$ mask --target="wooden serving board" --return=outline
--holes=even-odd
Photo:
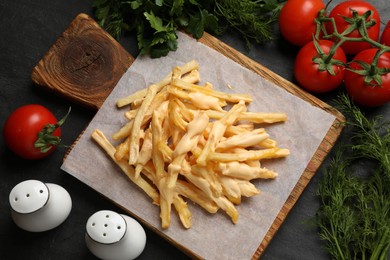
[[[91,18],[85,14],[78,15],[34,68],[31,75],[32,79],[37,85],[50,90],[73,101],[92,109],[98,110],[106,98],[135,59],[114,39],[105,31]]]
[[[135,59],[91,18],[85,14],[79,14],[32,71],[32,79],[37,85],[50,90],[73,101],[92,109],[98,109],[122,76]],[[237,63],[251,70],[282,88],[315,106],[328,112],[335,116],[335,120],[289,196],[252,258],[256,259],[260,257],[311,179],[314,175],[337,140],[343,129],[344,117],[340,112],[288,81],[279,76],[260,64],[252,60],[210,35],[205,33],[200,42],[214,49]],[[187,253],[191,253],[174,241],[169,241]]]

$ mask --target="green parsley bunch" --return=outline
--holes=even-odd
[[[138,47],[141,54],[148,54],[154,58],[165,56],[171,51],[175,51],[178,47],[176,30],[182,30],[197,38],[201,38],[205,31],[214,34],[221,34],[230,29],[238,31],[249,45],[252,42],[260,43],[273,39],[273,25],[277,20],[279,12],[285,0],[226,0],[220,1],[212,0],[93,0],[93,5],[95,12],[95,17],[99,24],[104,28],[115,38],[119,40],[124,31],[136,32]]]

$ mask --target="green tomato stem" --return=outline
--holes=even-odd
[[[367,73],[371,77],[376,74],[381,73],[388,73],[388,70],[382,71],[378,70],[377,66],[379,59],[382,54],[386,52],[390,52],[390,47],[371,39],[368,35],[368,28],[375,25],[376,21],[370,17],[372,16],[372,10],[368,11],[360,16],[356,11],[353,10],[352,18],[345,18],[350,24],[350,26],[342,32],[339,32],[334,18],[326,16],[326,11],[332,1],[333,0],[329,0],[324,9],[319,12],[317,18],[315,19],[316,27],[315,39],[319,39],[321,31],[324,34],[323,39],[329,39],[335,42],[331,49],[326,56],[321,49],[317,48],[318,53],[324,64],[331,64],[334,62],[333,57],[335,55],[336,51],[343,43],[348,42],[366,42],[370,44],[374,48],[378,48],[379,50],[375,56],[371,65]],[[328,34],[324,24],[331,22],[333,29],[332,34]],[[354,30],[358,30],[361,36],[357,38],[353,37],[347,37],[348,34],[354,31]],[[370,19],[367,21],[368,17]]]
[[[38,134],[37,139],[34,144],[34,147],[40,149],[41,152],[44,153],[48,152],[53,146],[57,146],[61,142],[61,138],[57,136],[53,136],[53,134],[59,127],[63,125],[71,111],[71,107],[69,107],[69,109],[66,115],[60,120],[55,124],[47,124]]]

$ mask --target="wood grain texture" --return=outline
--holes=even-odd
[[[31,77],[33,81],[37,86],[41,86],[82,105],[97,110],[103,103],[106,98],[115,86],[120,78],[126,71],[132,63],[134,59],[122,46],[105,31],[91,18],[85,14],[79,14],[70,25],[57,40],[45,55],[33,69]]]
[[[120,78],[134,60],[128,53],[87,15],[79,14],[73,22],[34,69],[32,75],[33,81],[42,87],[50,89],[67,98],[93,109],[98,109],[114,87]],[[221,53],[232,60],[256,73],[304,100],[332,114],[336,117],[331,127],[309,163],[271,226],[262,242],[253,254],[252,259],[258,259],[262,254],[310,181],[327,156],[342,132],[345,119],[341,113],[332,107],[276,74],[260,64],[252,60],[209,34],[205,33],[199,41]],[[167,240],[173,244],[193,258],[200,258],[178,243],[169,239]]]

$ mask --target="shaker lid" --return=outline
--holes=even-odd
[[[49,190],[45,183],[37,180],[26,180],[16,185],[11,191],[9,197],[9,201],[12,208],[15,211],[22,214],[32,213],[44,207],[48,200],[50,195]]]
[[[121,240],[124,236],[126,232],[126,222],[124,218],[119,214],[115,212],[108,210],[102,210],[93,214],[88,220],[86,226],[86,231],[90,238],[97,242],[104,244],[112,244],[117,242]]]

